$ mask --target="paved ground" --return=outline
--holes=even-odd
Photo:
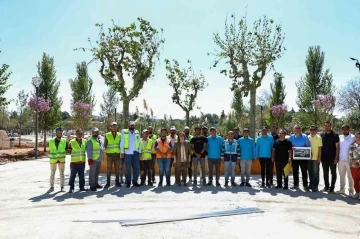
[[[0,166],[1,191],[0,198],[0,238],[52,238],[183,238],[258,238],[262,237],[275,238],[358,238],[360,234],[360,201],[346,198],[340,195],[330,195],[320,192],[315,193],[301,191],[269,189],[260,190],[258,176],[253,177],[251,182],[255,188],[218,188],[209,186],[203,187],[177,187],[151,188],[147,186],[129,189],[112,187],[95,193],[89,192],[69,194],[57,192],[46,194],[48,187],[49,163],[45,158],[37,161],[18,162]],[[223,217],[131,227],[123,227],[116,221],[121,220],[175,217],[250,206],[260,207],[265,213]],[[111,223],[92,223],[93,220],[116,220]],[[69,176],[69,167],[66,167],[66,184]],[[59,191],[58,174],[55,191]],[[73,222],[80,220],[89,222]],[[101,179],[104,184],[104,174]]]

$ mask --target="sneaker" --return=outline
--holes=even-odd
[[[50,193],[54,191],[54,187],[52,187],[46,192],[49,193]]]
[[[89,189],[85,188],[80,188],[81,193],[82,192],[89,191]]]
[[[197,181],[195,179],[193,182],[194,187],[195,186],[197,185]]]
[[[213,185],[212,181],[210,179],[209,182],[206,184],[210,186]]]
[[[101,185],[97,184],[96,187],[98,189],[102,189],[103,187]]]
[[[130,188],[130,183],[127,183],[126,186],[126,188]]]
[[[133,183],[133,186],[138,187],[142,186],[140,184],[136,182],[137,183]]]
[[[161,180],[158,184],[158,187],[162,187],[163,185],[161,184],[163,184]]]
[[[359,198],[359,194],[357,193],[355,194],[352,196],[350,196],[354,199],[358,199]]]
[[[110,187],[110,183],[105,183],[107,184],[103,187],[105,188],[109,188]]]
[[[250,183],[246,183],[247,188],[248,187],[252,187]]]
[[[228,186],[228,182],[225,182],[225,186],[227,187]]]
[[[234,188],[235,187],[238,185],[234,182],[231,182],[231,184]]]
[[[95,191],[93,192],[97,191],[97,188],[96,187],[92,187],[91,186],[90,191]]]
[[[335,193],[334,190],[335,189],[330,188],[328,192],[328,193],[333,194]]]
[[[221,186],[219,182],[220,181],[216,181],[216,186]]]
[[[350,190],[349,191],[349,195],[347,196],[351,197],[354,196],[354,191]]]
[[[341,189],[337,191],[336,190],[336,194],[345,194],[345,189]]]
[[[279,189],[283,187],[280,185],[278,185],[274,188]]]
[[[270,183],[266,183],[266,186],[269,188],[271,188],[271,184]]]
[[[241,186],[245,186],[246,185],[245,182],[243,182],[239,185]]]
[[[288,186],[284,186],[283,189],[284,190],[288,190]]]
[[[265,182],[262,182],[261,184],[261,188],[264,188],[265,186]]]
[[[74,191],[74,189],[70,188],[68,193],[73,193]]]

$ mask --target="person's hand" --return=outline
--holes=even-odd
[[[288,161],[289,164],[292,164],[292,160],[290,158]]]
[[[174,168],[176,165],[175,166],[176,162],[174,159],[173,164]]]
[[[162,154],[162,158],[166,158],[166,154]]]
[[[88,159],[88,163],[89,167],[91,165],[93,165],[93,160],[92,159]]]
[[[339,161],[340,160],[335,158],[334,160],[334,164],[337,164]]]
[[[240,162],[240,158],[237,158],[237,162],[236,162],[239,166]]]
[[[196,154],[197,158],[201,158],[201,154]]]
[[[224,161],[224,157],[221,157],[221,162],[223,165]]]
[[[125,157],[124,153],[121,153],[121,158],[124,158]]]
[[[142,153],[140,153],[139,156],[140,160],[142,157]]]
[[[320,157],[317,161],[317,163],[320,163],[321,161]]]
[[[272,160],[272,164],[273,163],[275,162],[275,158],[273,156],[271,160]]]

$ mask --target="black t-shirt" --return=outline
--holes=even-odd
[[[274,141],[278,139],[279,139],[279,135],[275,134],[276,135],[272,135],[274,139]]]
[[[194,145],[194,149],[196,153],[200,153],[203,149],[204,148],[204,144],[207,144],[208,141],[206,137],[202,136],[199,137],[195,136],[191,139],[190,143]],[[205,153],[201,154],[201,158],[204,158],[206,154],[204,150],[204,152]],[[193,153],[193,157],[196,157],[195,153],[194,155]]]
[[[334,160],[334,159],[336,155],[336,148],[335,144],[338,143],[339,143],[339,135],[331,131],[330,133],[326,134],[327,133],[322,133],[321,135],[323,147],[322,145],[322,159],[325,159]]]
[[[292,150],[292,143],[286,139],[282,141],[280,139],[276,139],[278,140],[275,140],[273,147],[275,150],[275,161],[282,161],[280,162],[288,161],[289,157],[289,155],[288,151],[291,150]]]
[[[242,135],[236,135],[238,136],[234,135],[233,138],[237,140],[238,140],[244,136]]]

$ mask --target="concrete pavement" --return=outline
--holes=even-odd
[[[318,192],[314,193],[301,190],[260,189],[260,181],[258,175],[254,176],[251,181],[253,188],[236,187],[232,188],[206,186],[196,187],[181,187],[175,186],[158,188],[146,186],[128,189],[111,187],[97,192],[76,192],[72,194],[59,192],[59,174],[56,174],[55,192],[51,194],[46,193],[49,187],[49,166],[48,159],[42,159],[35,161],[27,161],[8,164],[0,166],[1,191],[0,196],[0,238],[115,238],[261,238],[348,238],[357,238],[360,234],[360,201],[351,199],[344,196]],[[92,223],[91,220],[122,220],[163,218],[176,217],[229,209],[254,206],[264,210],[264,213],[232,216],[131,227],[122,227],[118,222],[108,223]],[[65,172],[65,184],[68,183],[70,170],[67,164]],[[105,175],[101,175],[102,184],[105,184]],[[90,222],[73,222],[78,220]],[[69,185],[64,188],[68,191]],[[88,177],[86,173],[86,186]]]

